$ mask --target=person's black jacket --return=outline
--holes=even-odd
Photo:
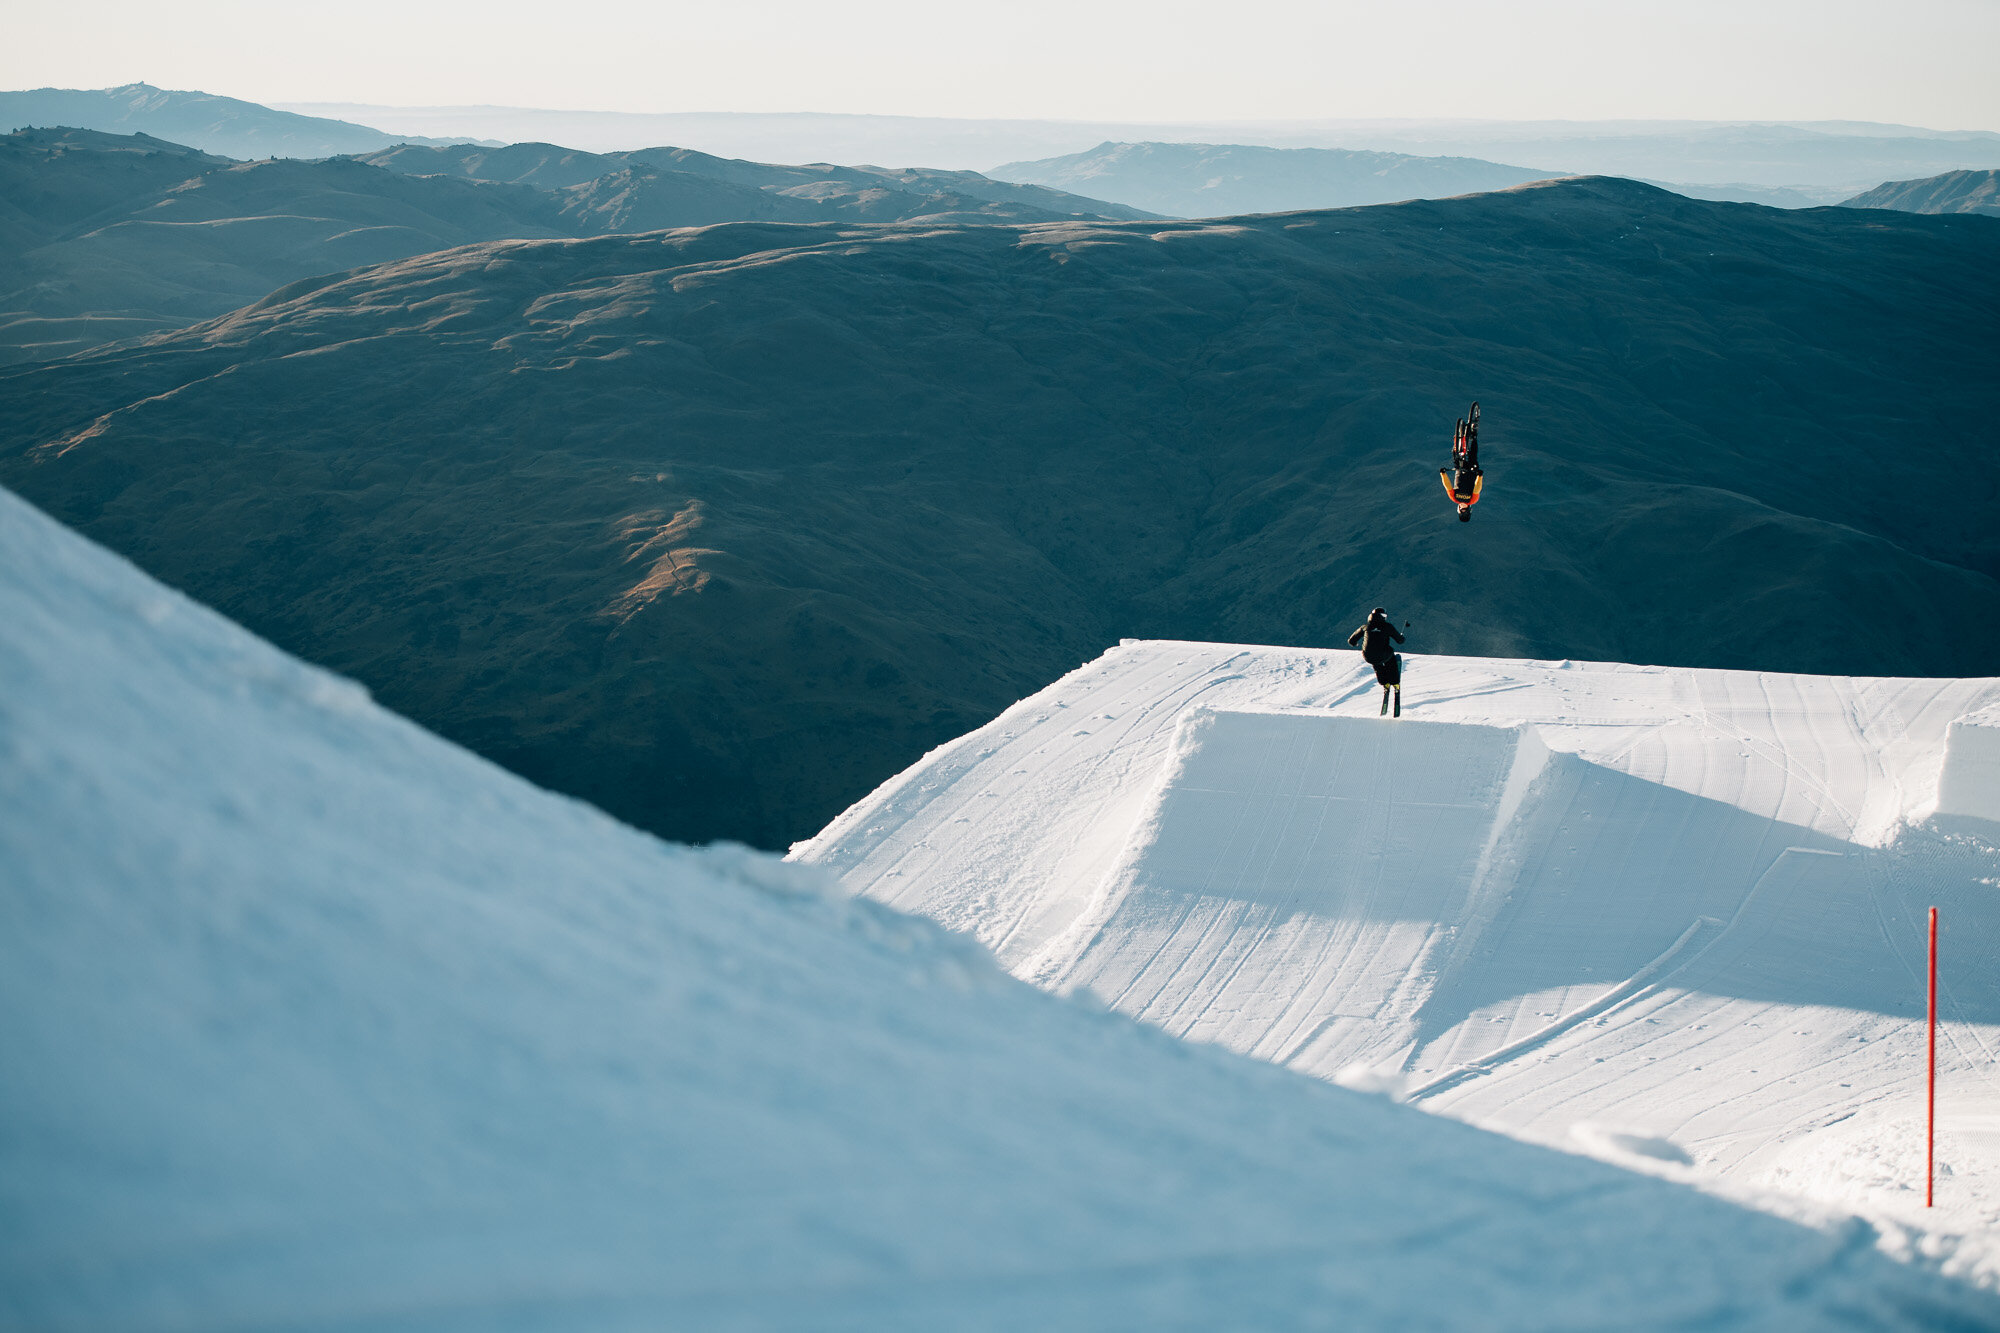
[[[1388,661],[1395,655],[1391,640],[1398,644],[1404,642],[1404,637],[1386,618],[1372,615],[1366,623],[1351,634],[1348,640],[1349,647],[1361,643],[1364,660],[1373,663]]]

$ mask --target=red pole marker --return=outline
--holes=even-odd
[[[1926,1197],[1926,1207],[1933,1207],[1934,1142],[1936,1099],[1936,1058],[1938,911],[1935,905],[1929,909],[1928,1037],[1927,1054]]]

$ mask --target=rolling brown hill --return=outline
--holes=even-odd
[[[2000,391],[2000,222],[1838,209],[1790,212],[1689,200],[1623,180],[1579,179],[1443,201],[1219,222],[939,227],[741,224],[637,236],[475,245],[293,285],[242,311],[139,347],[0,373],[0,481],[286,647],[363,680],[388,704],[523,773],[667,835],[779,844],[809,833],[881,778],[1125,635],[1333,645],[1376,603],[1413,622],[1410,650],[1867,674],[2000,673],[2000,544],[1980,422]],[[1487,495],[1471,525],[1457,524],[1436,480],[1454,417],[1475,396],[1484,404]]]
[[[0,235],[9,251],[45,242],[107,210],[124,207],[203,172],[232,165],[231,160],[142,134],[119,135],[75,128],[22,129],[0,137]]]

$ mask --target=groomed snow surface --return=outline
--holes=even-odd
[[[1381,718],[1372,674],[1353,652],[1130,641],[910,768],[793,852],[861,893],[976,936],[1017,976],[1058,992],[1080,992],[1167,1031],[1515,1136],[1620,1163],[1794,1217],[1862,1216],[1886,1252],[1986,1289],[2000,1287],[2000,706],[2000,680],[1848,679],[1574,663],[1407,657],[1402,719]],[[1923,1209],[1925,916],[1942,912],[1938,1207]]]
[[[0,1327],[41,1330],[400,1329],[1909,1328],[2000,1324],[2000,1300],[1880,1253],[1863,1224],[1801,1225],[1650,1176],[1511,1139],[1158,1031],[1008,979],[971,941],[836,888],[825,872],[734,849],[674,848],[531,786],[379,709],[352,685],[298,663],[0,493]],[[1048,721],[1112,737],[1075,791],[1104,811],[1163,809],[1156,775],[1175,745],[1178,800],[1227,819],[1191,782],[1262,780],[1170,717],[1222,678],[1267,670],[1224,650],[1153,646],[1120,654],[1000,725],[989,759]],[[1159,897],[1175,893],[1173,830],[1110,843],[1077,911],[1026,913],[1002,946],[1044,954],[1085,910],[1115,922],[1099,881]],[[964,790],[999,816],[978,832],[1040,864],[1093,819]],[[1437,873],[1534,860],[1462,805],[1432,819]],[[1465,780],[1511,789],[1526,733],[1467,731]],[[1144,962],[1099,930],[1071,951],[1095,977],[1143,976]],[[1408,931],[1375,930],[1373,963],[1337,1002],[1372,1004]],[[1076,711],[1095,684],[1150,662],[1108,695],[1136,700],[1122,730]],[[1417,1008],[1412,1021],[1437,1067],[1479,1054]],[[1514,1009],[1570,1005],[1595,983],[1555,977]],[[1300,1056],[1340,1044],[1304,1036],[1273,996],[1262,1007]],[[1135,699],[1132,684],[1172,679],[1164,705]],[[1392,926],[1403,907],[1385,890],[1369,918]],[[1497,1074],[1435,1099],[1504,1086]],[[1009,823],[1039,807],[1056,828]]]

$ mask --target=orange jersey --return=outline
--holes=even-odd
[[[1455,504],[1471,505],[1478,502],[1483,484],[1483,473],[1474,473],[1472,493],[1469,498],[1462,496],[1454,488],[1449,469],[1440,468],[1441,482]]]

